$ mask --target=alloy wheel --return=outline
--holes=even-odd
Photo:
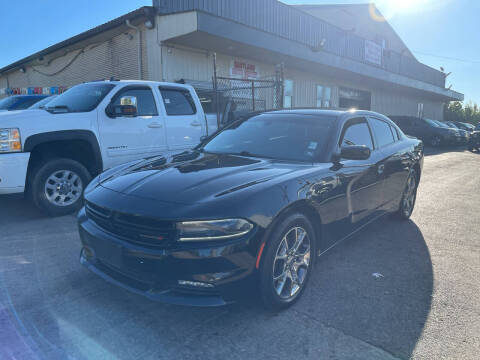
[[[287,232],[280,242],[276,252],[275,258],[273,262],[273,285],[276,293],[282,300],[288,300],[296,296],[301,289],[306,279],[310,264],[310,252],[311,248],[310,239],[306,230],[301,227],[294,227]]]
[[[81,197],[83,190],[83,184],[79,175],[70,170],[57,170],[48,177],[45,184],[45,195],[50,203],[56,206],[68,206],[76,202]]]
[[[404,214],[408,217],[413,212],[413,208],[415,203],[416,193],[416,180],[414,174],[411,174],[408,179],[403,199],[403,208]]]

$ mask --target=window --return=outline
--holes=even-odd
[[[184,89],[160,88],[166,111],[168,115],[173,116],[178,115],[192,115],[196,113],[196,109],[193,98],[188,90]]]
[[[52,112],[59,110],[62,112],[89,112],[96,108],[103,98],[116,86],[112,84],[100,83],[87,83],[85,84],[81,84],[73,87],[57,97],[47,104],[46,109]]]
[[[325,87],[321,85],[317,85],[316,103],[316,107],[321,108],[330,108],[331,106],[331,97],[332,91],[331,87]]]
[[[418,103],[417,116],[419,118],[423,118],[424,114],[424,104],[422,103]]]
[[[390,125],[387,123],[378,119],[370,118],[370,122],[372,127],[372,130],[378,143],[378,147],[380,148],[392,143],[395,141],[392,132]]]
[[[339,90],[339,107],[346,109],[352,109],[352,108],[364,110],[370,110],[371,106],[371,93],[369,92],[355,89],[340,87]]]
[[[150,88],[138,87],[128,87],[119,91],[115,96],[113,103],[115,105],[120,105],[120,98],[127,96],[134,96],[137,100],[137,116],[154,116],[158,115],[157,109],[153,95],[153,94]]]
[[[286,108],[292,108],[293,106],[293,80],[285,80],[284,83],[284,100],[283,107]]]
[[[370,131],[368,126],[365,120],[360,119],[357,121],[353,120],[354,123],[347,126],[340,144],[341,146],[358,145],[364,145],[373,150],[373,144]]]

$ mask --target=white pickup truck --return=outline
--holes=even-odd
[[[151,156],[175,153],[195,147],[200,140],[215,128],[216,124],[208,124],[199,99],[194,89],[189,85],[144,81],[100,81],[77,85],[50,102],[45,109],[0,114],[0,194],[26,193],[39,208],[54,216],[71,213],[80,207],[83,190],[91,178],[104,170],[129,161]]]

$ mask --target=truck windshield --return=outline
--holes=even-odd
[[[336,118],[332,116],[318,116],[295,114],[261,114],[240,122],[234,123],[221,132],[203,147],[203,151],[208,153],[227,154],[304,162],[314,162],[325,148]]]
[[[85,84],[81,84],[73,87],[49,102],[45,108],[47,111],[55,113],[62,112],[89,112],[96,108],[98,105],[113,88],[114,84],[96,83],[89,83]]]

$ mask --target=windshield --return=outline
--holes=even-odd
[[[440,126],[438,127],[446,128],[450,128],[450,126],[448,126],[448,125],[444,123],[439,121],[434,121]]]
[[[249,156],[306,162],[313,162],[321,151],[325,148],[335,117],[327,116],[317,116],[293,114],[261,114],[239,123],[234,124],[220,133],[204,146],[203,151],[213,153],[235,154]]]
[[[439,127],[439,124],[438,126],[437,122],[434,121],[429,119],[422,119],[430,125],[435,127]]]
[[[447,125],[450,127],[457,129],[461,128],[455,124],[450,122],[446,122],[446,126]]]
[[[103,99],[111,90],[114,86],[113,84],[97,83],[87,83],[79,85],[73,87],[53,100],[46,106],[46,110],[53,112],[89,112],[96,108]]]
[[[44,98],[45,97],[39,96],[13,96],[0,100],[0,110],[21,110],[25,109],[29,107],[33,104]]]
[[[32,105],[33,106],[28,107],[28,109],[41,109],[45,107],[45,105],[52,101],[53,99],[57,97],[57,95],[53,95],[53,96],[48,97],[41,100]]]

